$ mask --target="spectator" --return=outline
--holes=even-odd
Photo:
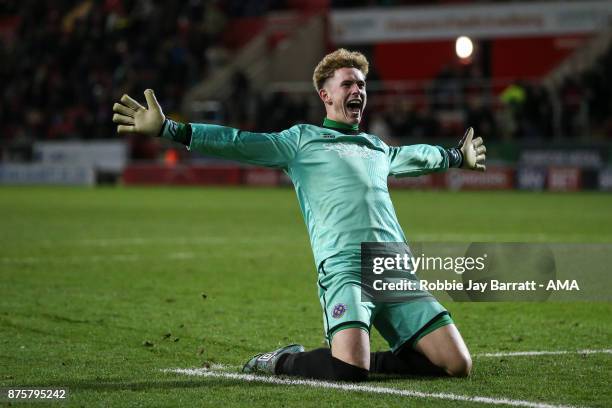
[[[494,115],[489,105],[483,104],[481,96],[472,96],[467,102],[466,107],[464,128],[471,126],[478,130],[478,134],[487,140],[491,140],[497,137],[496,130],[497,132],[497,127]]]
[[[0,55],[3,60],[0,78],[5,86],[0,97],[0,116],[7,131],[3,132],[3,138],[12,139],[18,134],[31,139],[48,138],[106,138],[116,137],[109,107],[119,94],[125,92],[134,93],[148,87],[160,89],[160,97],[170,113],[179,109],[181,99],[187,88],[200,79],[201,67],[206,65],[205,53],[211,34],[202,30],[204,8],[202,1],[195,0],[184,4],[150,1],[95,0],[76,3],[69,1],[40,2],[26,1],[16,7],[3,9],[14,16],[13,38],[5,36],[0,46]]]

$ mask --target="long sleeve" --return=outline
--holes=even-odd
[[[397,177],[416,176],[439,171],[443,171],[449,168],[449,162],[448,155],[445,149],[439,146],[423,144],[417,144],[408,146],[394,147],[389,147],[388,155],[390,162],[390,169],[389,174]]]
[[[191,124],[192,134],[189,149],[215,156],[266,167],[286,168],[296,155],[298,150],[300,137],[300,128],[295,126],[277,133],[255,133],[224,126],[204,124]]]

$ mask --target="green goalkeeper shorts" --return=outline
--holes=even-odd
[[[372,325],[378,330],[394,352],[405,344],[413,346],[423,337],[440,327],[453,323],[449,313],[443,306],[432,297],[428,297],[407,302],[362,302],[360,266],[353,260],[334,257],[328,259],[320,265],[318,284],[320,302],[323,309],[324,328],[327,341],[330,345],[335,333],[346,328],[360,328],[370,333]]]

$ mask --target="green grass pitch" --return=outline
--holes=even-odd
[[[224,365],[223,372],[234,372],[250,355],[296,341],[311,349],[323,345],[321,313],[316,290],[316,276],[308,238],[292,189],[201,188],[4,188],[0,188],[0,387],[65,387],[71,391],[67,403],[72,406],[395,406],[440,407],[487,406],[481,403],[325,389],[300,385],[277,385],[231,379],[187,376],[161,371],[165,369]],[[416,391],[595,407],[611,406],[612,354],[577,354],[513,357],[478,357],[483,353],[506,351],[612,349],[612,304],[587,302],[551,303],[447,303],[474,357],[473,375],[467,379],[375,379],[366,385]],[[580,242],[612,242],[612,195],[590,193],[572,194],[530,193],[464,193],[392,191],[396,211],[409,240]],[[373,349],[386,346],[378,334],[372,334]]]

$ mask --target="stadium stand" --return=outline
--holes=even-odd
[[[0,52],[3,62],[0,75],[5,85],[1,96],[0,119],[3,124],[2,141],[67,138],[100,139],[115,137],[108,106],[122,92],[137,94],[146,87],[155,88],[167,112],[180,117],[182,99],[188,88],[205,78],[212,65],[223,64],[227,51],[223,46],[230,35],[224,28],[240,19],[262,16],[271,11],[292,7],[285,1],[255,2],[216,2],[196,1],[183,4],[147,0],[135,1],[95,1],[11,2],[2,2],[0,23],[2,38]],[[368,124],[402,137],[427,136],[448,137],[449,126],[443,126],[445,111],[461,109],[466,123],[475,124],[486,137],[492,137],[505,128],[513,138],[551,138],[553,131],[551,122],[552,98],[557,98],[561,104],[563,137],[573,137],[580,131],[578,116],[585,103],[588,109],[589,129],[609,134],[610,100],[610,78],[603,73],[611,71],[612,50],[608,50],[588,72],[568,78],[552,94],[537,83],[513,83],[514,99],[508,89],[500,94],[500,100],[491,100],[486,76],[472,66],[445,66],[430,82],[417,85],[423,94],[401,93],[389,98],[389,92],[372,93],[372,100],[378,99]],[[268,92],[252,89],[249,79],[241,72],[235,72],[232,82],[231,97],[226,100],[222,117],[237,126],[263,130],[279,129],[300,121],[308,120],[307,98],[293,97],[284,92]],[[372,1],[354,2],[332,1],[331,8],[417,4],[413,1]],[[501,108],[510,109],[510,123],[500,123]],[[398,96],[412,98],[409,102],[396,103]],[[402,118],[392,118],[402,112]]]
[[[315,41],[310,37],[316,32],[327,33],[330,13],[352,7],[413,6],[432,2],[408,1],[321,1],[277,0],[257,2],[198,0],[183,3],[145,0],[0,1],[0,78],[3,84],[0,100],[1,141],[0,161],[32,160],[32,143],[43,140],[93,140],[116,139],[110,108],[122,93],[138,95],[146,88],[154,88],[167,115],[180,120],[206,120],[258,131],[279,130],[300,122],[318,122],[324,114],[305,73],[295,73],[301,80],[261,81],[248,68],[274,56],[290,60],[294,57],[286,53],[317,41],[322,51],[332,46],[328,37]],[[405,79],[392,57],[403,49],[420,50],[420,45],[384,44],[350,46],[367,54],[372,64],[369,80],[369,106],[364,128],[396,144],[424,139],[451,140],[467,125],[474,126],[488,141],[606,141],[612,137],[611,79],[607,73],[612,72],[612,47],[608,46],[589,67],[564,73],[561,81],[546,83],[545,78],[526,75],[514,78],[497,73],[487,62],[492,45],[483,40],[481,53],[473,61],[434,65],[410,71],[414,78]],[[153,159],[164,156],[159,142],[132,138],[129,142],[132,159]],[[191,95],[205,95],[207,81],[223,87],[223,93],[211,91],[203,104],[192,103]],[[468,3],[489,4],[498,2],[446,1],[434,2],[442,6]],[[251,48],[248,63],[237,63]],[[189,110],[192,106],[204,106],[198,115]],[[310,54],[321,57],[316,48]],[[299,64],[311,69],[310,62]]]

